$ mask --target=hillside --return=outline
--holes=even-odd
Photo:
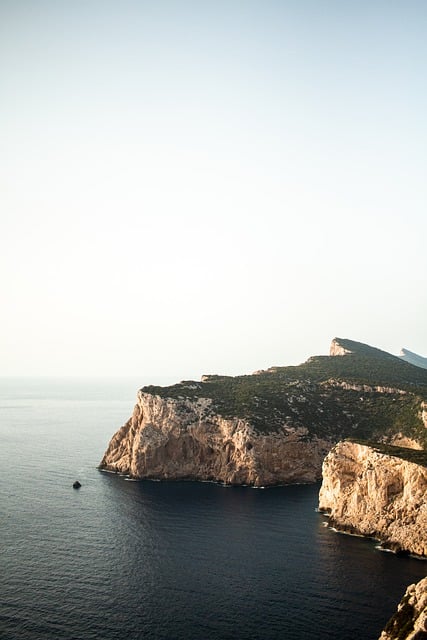
[[[346,354],[342,356],[315,356],[299,366],[276,367],[250,375],[232,377],[213,375],[203,376],[202,381],[185,381],[169,387],[147,386],[140,391],[164,398],[195,400],[199,398],[208,398],[212,400],[211,410],[225,417],[238,417],[249,421],[255,430],[261,433],[282,431],[284,426],[291,428],[303,428],[307,429],[306,439],[314,436],[336,440],[347,437],[357,437],[367,439],[391,439],[398,433],[418,441],[422,447],[427,446],[427,431],[423,419],[423,402],[427,401],[427,371],[412,365],[395,356],[370,346],[346,339],[334,338],[330,351],[342,349]]]

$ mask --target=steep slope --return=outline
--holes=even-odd
[[[378,538],[388,548],[398,551],[405,551],[427,557],[427,452],[385,445],[371,445],[359,442],[345,441],[337,444],[326,457],[323,464],[323,480],[319,495],[319,509],[329,514],[330,524],[340,530]]]
[[[168,387],[147,386],[140,390],[133,416],[113,437],[101,463],[101,468],[124,473],[140,478],[190,478],[259,485],[289,482],[308,482],[321,478],[321,462],[327,450],[339,440],[351,436],[393,442],[397,439],[411,446],[427,446],[427,404],[427,371],[413,366],[394,356],[360,343],[335,338],[333,342],[333,350],[347,349],[346,357],[316,356],[297,367],[276,367],[247,376],[203,376],[201,382],[187,381]]]
[[[410,585],[398,606],[397,611],[388,622],[381,635],[379,640],[427,640],[427,577],[415,584]]]
[[[135,478],[148,478],[169,480],[190,479],[222,482],[228,484],[246,484],[257,486],[297,482],[313,482],[319,479],[322,460],[330,447],[330,442],[316,437],[306,440],[306,429],[286,427],[280,432],[258,433],[247,419],[236,417],[224,417],[214,410],[210,398],[195,398],[191,399],[163,397],[142,391],[138,392],[138,401],[132,417],[114,436],[101,463],[101,468],[128,474]]]
[[[333,338],[330,348],[330,356],[358,355],[359,356],[376,357],[390,361],[396,358],[396,356],[375,347],[349,339],[337,338]]]

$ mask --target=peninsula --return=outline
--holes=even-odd
[[[113,435],[99,468],[139,478],[170,480],[189,479],[258,486],[319,481],[321,477],[322,463],[329,450],[340,440],[351,437],[421,449],[427,446],[427,370],[413,365],[398,357],[367,345],[346,339],[335,338],[332,342],[329,356],[314,356],[299,366],[275,367],[249,375],[233,377],[213,375],[203,376],[201,381],[185,381],[169,387],[147,386],[139,390],[133,416]]]

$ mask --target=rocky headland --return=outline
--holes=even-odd
[[[113,436],[100,464],[101,469],[124,474],[137,479],[178,480],[187,479],[257,486],[316,481],[324,477],[320,493],[320,509],[329,515],[329,523],[341,531],[378,538],[387,549],[427,557],[427,370],[406,351],[399,357],[358,342],[336,338],[332,342],[329,356],[315,356],[297,367],[274,367],[246,376],[203,376],[201,381],[185,381],[169,387],[148,386],[140,389],[132,416]],[[411,585],[393,617],[384,629],[380,640],[427,640],[427,578],[416,585]]]
[[[326,457],[323,464],[323,479],[319,497],[319,510],[328,514],[330,525],[341,531],[372,537],[380,540],[384,547],[396,552],[406,552],[427,558],[427,452],[388,445],[374,444],[370,445],[352,441],[345,441],[337,444]]]
[[[190,479],[259,486],[320,480],[323,460],[327,452],[342,438],[355,437],[402,444],[423,449],[427,444],[427,372],[379,349],[349,340],[334,338],[329,356],[314,356],[300,366],[276,367],[244,376],[203,376],[201,381],[185,381],[169,387],[146,386],[138,392],[136,405],[130,419],[112,438],[99,467],[134,477],[168,480]]]
[[[135,478],[147,478],[168,480],[191,479],[258,486],[295,482],[313,482],[318,479],[322,461],[330,447],[330,441],[315,437],[309,440],[304,438],[307,432],[304,428],[288,428],[278,432],[261,433],[256,431],[251,422],[243,417],[226,417],[218,413],[212,406],[212,398],[200,398],[195,399],[164,397],[141,390],[132,417],[113,437],[101,463],[102,468],[127,474]]]

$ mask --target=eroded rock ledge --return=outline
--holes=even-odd
[[[355,442],[345,441],[337,444],[329,453],[323,462],[323,480],[319,496],[319,509],[329,515],[331,525],[342,531],[360,534],[379,539],[385,547],[397,552],[405,552],[427,557],[427,456],[426,452],[381,445],[368,445]]]
[[[404,596],[399,604],[396,612],[389,621],[380,636],[379,640],[427,640],[427,577],[419,582],[408,587]]]
[[[244,484],[259,486],[289,483],[309,483],[320,479],[322,460],[333,443],[315,437],[306,439],[307,429],[285,427],[270,433],[259,433],[244,418],[226,418],[212,410],[212,401],[208,398],[179,399],[162,397],[139,390],[138,399],[131,419],[113,436],[99,468],[126,474],[134,478],[171,480],[188,479],[215,481],[230,484]]]

